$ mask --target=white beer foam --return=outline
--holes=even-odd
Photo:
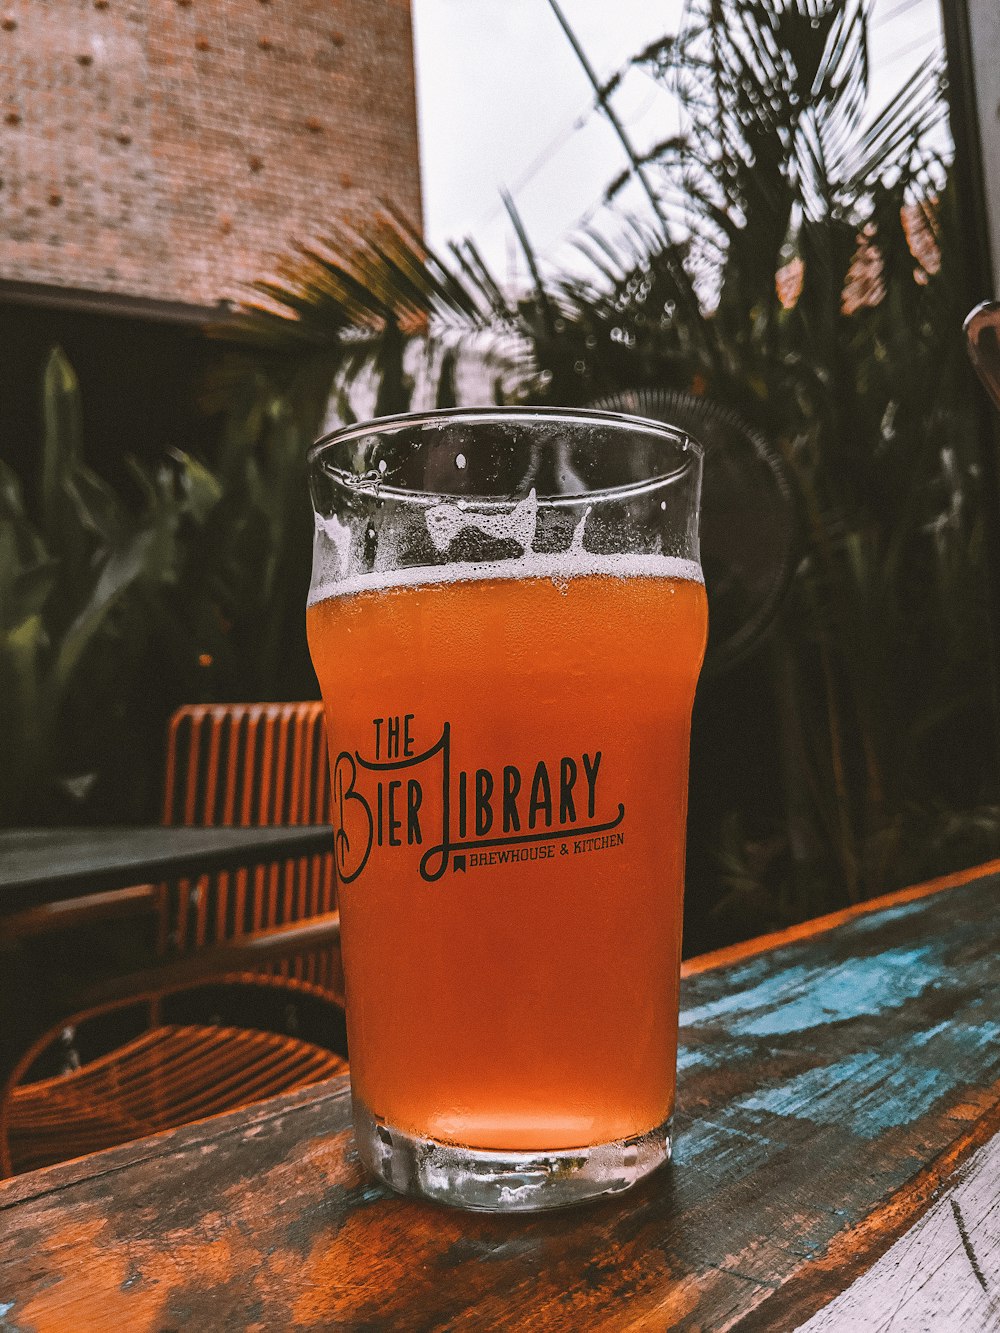
[[[553,554],[530,553],[521,557],[496,561],[462,562],[373,572],[320,583],[310,589],[309,605],[332,598],[393,589],[480,581],[518,579],[547,579],[559,586],[577,578],[599,576],[617,579],[652,578],[682,580],[704,583],[703,574],[698,562],[661,555],[604,555],[579,550]]]

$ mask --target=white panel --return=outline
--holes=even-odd
[[[980,125],[986,198],[995,290],[982,296],[1000,297],[1000,4],[995,0],[969,0],[969,16],[973,54],[973,66]]]

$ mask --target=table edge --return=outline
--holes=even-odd
[[[323,823],[303,825],[215,826],[173,825],[145,825],[99,826],[98,831],[123,842],[136,834],[166,835],[196,844],[201,840],[210,844],[197,850],[186,848],[142,856],[125,854],[96,870],[90,864],[76,865],[0,881],[0,911],[12,911],[56,900],[61,896],[73,897],[96,886],[107,892],[139,884],[215,873],[231,869],[326,854],[332,851],[333,825]],[[58,834],[91,830],[60,827],[37,832]],[[0,848],[4,833],[22,830],[0,830]]]
[[[681,962],[681,974],[683,978],[743,961],[783,946],[816,937],[862,916],[905,904],[1000,873],[1000,857],[960,871],[953,872],[855,904],[849,907],[696,956]]]

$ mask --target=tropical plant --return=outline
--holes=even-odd
[[[89,712],[96,726],[113,730],[118,696],[116,673],[91,678],[85,691],[80,687],[92,657],[107,643],[115,615],[153,571],[170,563],[174,532],[169,509],[161,492],[152,490],[145,513],[136,521],[113,491],[80,460],[80,400],[75,375],[58,349],[50,357],[44,373],[44,426],[37,521],[29,519],[19,480],[10,468],[0,463],[0,745],[5,761],[0,767],[0,817],[9,820],[36,816],[53,800],[57,783],[66,797],[85,795],[96,775],[78,754],[77,730],[67,714]],[[73,707],[86,692],[86,709]]]
[[[771,715],[770,801],[756,800],[761,765],[744,765],[744,792],[703,822],[702,837],[716,855],[716,921],[745,932],[862,898],[996,849],[998,820],[983,575],[983,505],[976,474],[973,386],[961,345],[962,255],[947,167],[940,71],[930,62],[874,117],[868,107],[868,6],[861,0],[689,0],[679,33],[651,45],[636,61],[673,92],[682,110],[682,130],[656,146],[644,165],[662,203],[653,222],[627,221],[615,239],[592,230],[578,239],[593,265],[594,278],[545,277],[511,205],[534,284],[517,302],[506,298],[473,251],[458,249],[447,265],[397,226],[359,243],[303,247],[261,292],[275,336],[327,340],[335,411],[348,418],[359,366],[377,366],[376,410],[413,406],[406,355],[429,358],[492,329],[515,346],[514,372],[498,391],[571,404],[636,386],[688,388],[738,409],[780,446],[796,481],[802,517],[802,556],[790,598],[766,652],[742,676],[713,687]],[[741,763],[738,738],[713,736],[723,763]],[[454,376],[441,375],[440,403],[455,400]]]
[[[945,113],[939,69],[928,62],[873,119],[867,112],[867,8],[862,2],[701,0],[690,6],[679,37],[656,45],[640,58],[676,92],[686,113],[686,132],[654,155],[687,226],[685,268],[708,311],[689,336],[688,369],[703,376],[707,391],[739,404],[782,445],[798,483],[804,523],[804,558],[771,650],[784,810],[781,873],[771,880],[770,915],[777,920],[860,899],[996,846],[995,780],[989,712],[989,670],[979,647],[988,637],[983,597],[982,498],[977,487],[972,383],[961,340],[963,278],[960,243],[944,156],[934,145]],[[685,321],[680,299],[673,324]]]
[[[36,505],[28,505],[19,478],[0,463],[0,754],[0,823],[152,816],[158,800],[165,720],[179,702],[220,698],[288,697],[315,689],[300,628],[308,573],[310,520],[304,477],[304,437],[289,406],[257,369],[226,385],[223,441],[213,469],[177,449],[153,471],[130,466],[136,495],[122,497],[81,460],[81,400],[75,374],[60,349],[53,350],[43,375],[44,432]]]

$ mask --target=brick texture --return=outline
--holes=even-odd
[[[270,272],[274,255],[294,240],[320,236],[333,218],[361,218],[383,200],[420,226],[421,212],[411,26],[409,0],[0,0],[0,278],[202,306],[245,295],[245,284]]]

